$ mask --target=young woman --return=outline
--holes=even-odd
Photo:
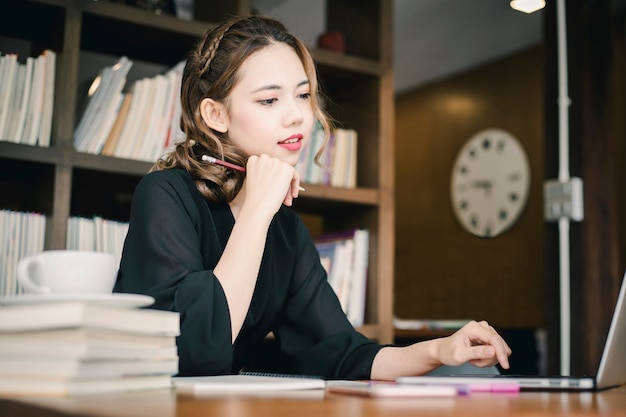
[[[181,125],[186,137],[141,180],[134,193],[129,227],[115,291],[148,294],[155,298],[154,308],[181,312],[181,334],[178,340],[180,375],[206,375],[236,373],[245,367],[251,353],[270,331],[274,333],[291,372],[343,379],[393,379],[402,375],[422,374],[442,365],[458,365],[468,362],[480,366],[500,365],[508,369],[509,347],[487,322],[471,322],[452,336],[403,347],[382,346],[361,335],[350,325],[329,283],[313,241],[304,225],[290,206],[299,193],[299,177],[294,167],[317,119],[329,131],[329,120],[320,107],[315,66],[307,48],[275,19],[259,16],[233,18],[211,29],[189,55],[183,75],[181,93],[182,110]],[[212,158],[245,168],[245,172],[217,164]]]

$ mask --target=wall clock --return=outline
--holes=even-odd
[[[530,183],[530,170],[527,155],[518,140],[512,134],[500,129],[486,129],[470,137],[459,152],[452,168],[450,189],[451,201],[455,216],[465,230],[476,236],[487,238],[496,237],[510,228],[519,218],[527,202]]]

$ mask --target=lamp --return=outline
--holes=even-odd
[[[509,5],[515,10],[527,13],[532,13],[545,7],[545,0],[512,0]]]

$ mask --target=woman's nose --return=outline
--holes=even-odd
[[[294,100],[289,104],[288,109],[286,116],[286,125],[297,125],[303,122],[304,115],[304,109],[302,108],[303,104],[298,102]]]

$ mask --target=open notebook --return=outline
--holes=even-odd
[[[410,384],[440,383],[444,382],[453,383],[465,383],[469,384],[476,381],[485,381],[485,378],[494,378],[494,380],[505,380],[511,382],[517,382],[522,390],[599,390],[626,384],[626,273],[625,273],[615,308],[599,366],[596,376],[527,376],[505,375],[460,375],[402,377],[397,379],[398,383]]]
[[[216,393],[220,394],[233,393],[246,393],[269,392],[288,391],[311,390],[323,390],[326,386],[325,380],[317,377],[277,374],[251,373],[241,373],[243,374],[208,376],[186,377],[173,377],[172,380],[177,391],[190,394],[205,394]]]

